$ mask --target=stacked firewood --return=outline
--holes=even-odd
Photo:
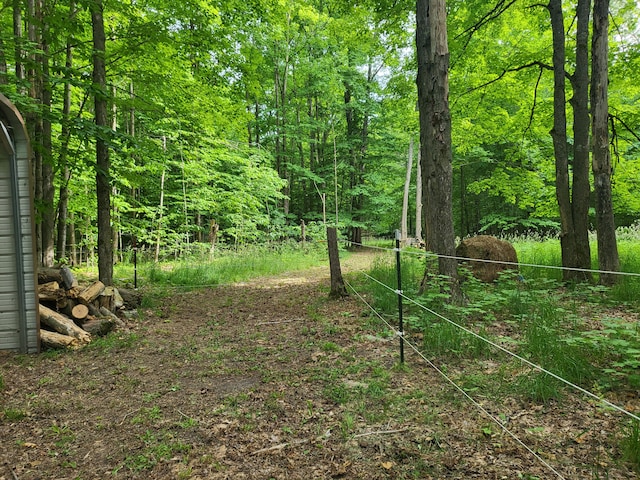
[[[38,274],[38,288],[40,323],[40,337],[42,346],[50,348],[78,348],[91,342],[93,337],[105,335],[115,329],[127,330],[127,325],[123,319],[131,316],[140,303],[140,296],[138,292],[120,289],[110,286],[106,286],[98,280],[87,286],[81,286],[69,268],[63,267],[59,269],[41,269]]]

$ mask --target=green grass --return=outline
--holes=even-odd
[[[150,470],[156,465],[161,462],[176,458],[187,457],[191,450],[191,446],[175,438],[173,434],[167,431],[163,431],[155,433],[148,430],[140,437],[144,445],[139,449],[139,453],[127,456],[125,460],[125,466],[129,469],[135,472]]]
[[[7,409],[2,410],[2,418],[8,421],[19,421],[27,417],[27,413],[21,410],[17,409],[9,408],[5,408]]]
[[[625,461],[629,463],[636,472],[640,473],[640,424],[638,421],[634,421],[624,429],[624,437],[621,444],[623,457]]]
[[[212,258],[206,257],[189,259],[184,261],[167,263],[149,263],[142,266],[141,277],[146,284],[161,285],[186,286],[192,287],[207,286],[243,281],[256,277],[274,275],[288,271],[301,270],[322,264],[325,260],[324,252],[297,248],[276,249],[255,247],[239,253],[228,252]]]
[[[529,267],[522,267],[522,279],[516,280],[507,275],[494,284],[485,284],[469,277],[462,285],[467,302],[463,305],[452,305],[447,302],[446,281],[434,275],[420,296],[416,293],[424,271],[424,259],[404,253],[402,257],[403,293],[430,309],[488,339],[508,344],[509,349],[567,380],[587,388],[595,383],[612,386],[599,378],[613,374],[618,381],[637,384],[635,370],[640,364],[640,340],[636,341],[637,332],[620,327],[592,330],[592,324],[581,316],[586,311],[598,322],[602,318],[597,312],[626,301],[631,306],[637,306],[640,295],[640,281],[632,277],[621,278],[619,284],[612,288],[586,284],[563,285],[561,271]],[[443,320],[405,301],[405,324],[410,331],[423,333],[423,349],[431,357],[463,360],[489,358],[503,355],[482,340]],[[394,260],[390,258],[385,262],[377,261],[368,273],[390,289],[375,282],[363,280],[361,285],[375,300],[376,309],[389,317],[392,324],[397,316],[396,273]],[[518,240],[516,245],[521,263],[557,266],[561,264],[559,240],[536,241]],[[565,387],[548,375],[534,373],[526,381],[520,377],[513,388],[530,398],[545,400],[557,397]],[[640,242],[621,242],[621,258],[628,271],[640,271]],[[503,324],[512,332],[512,337],[502,338]]]

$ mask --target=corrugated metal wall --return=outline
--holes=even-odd
[[[0,119],[5,128],[0,125],[0,211],[0,348],[28,353],[39,351],[38,331],[39,327],[36,292],[36,272],[34,244],[33,208],[31,195],[30,170],[30,154],[28,142],[21,117],[5,97],[0,95]]]

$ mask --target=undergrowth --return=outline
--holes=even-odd
[[[271,246],[246,248],[239,252],[233,251],[219,251],[215,256],[205,255],[167,263],[155,263],[151,262],[141,265],[139,269],[139,277],[142,285],[152,285],[156,287],[163,285],[188,287],[211,286],[242,281],[262,276],[274,275],[288,271],[300,270],[316,266],[325,261],[326,255],[323,249],[319,247],[303,247],[294,245],[275,247]],[[121,276],[126,271],[120,270],[116,275]]]
[[[522,267],[517,274],[505,273],[497,282],[490,284],[481,283],[465,272],[461,273],[464,302],[454,305],[449,302],[449,280],[434,274],[429,276],[421,292],[426,263],[423,256],[402,253],[402,287],[404,295],[416,301],[404,301],[405,325],[414,338],[421,338],[421,347],[426,357],[441,365],[454,364],[465,372],[457,378],[467,391],[479,384],[484,392],[501,389],[501,394],[543,404],[568,394],[570,387],[556,377],[602,395],[611,390],[637,390],[640,386],[640,331],[632,316],[625,315],[624,308],[634,313],[640,306],[640,277],[632,274],[640,274],[640,243],[619,242],[621,270],[633,275],[620,276],[614,287],[597,285],[598,275],[594,274],[593,283],[563,284],[561,270],[528,266]],[[378,282],[364,281],[360,286],[375,299],[375,308],[386,315],[392,325],[397,314],[396,275],[395,259],[390,255],[386,261],[377,261],[368,273]],[[548,240],[544,242],[522,241],[515,243],[520,263],[559,267],[561,263],[559,241]],[[635,423],[623,431],[621,447],[624,459],[636,468],[640,468],[640,427]],[[508,378],[487,376],[470,384],[470,378],[476,378],[478,361],[496,361],[514,373]],[[498,344],[542,369],[528,367],[523,370],[521,362],[492,346],[483,339]],[[490,387],[490,383],[505,382],[509,385]],[[598,269],[595,258],[593,268]]]

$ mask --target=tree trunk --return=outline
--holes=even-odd
[[[554,106],[553,127],[550,133],[553,141],[555,159],[556,193],[560,216],[561,226],[560,239],[561,243],[562,265],[571,268],[577,265],[573,215],[570,192],[569,169],[566,122],[565,65],[566,58],[565,46],[564,20],[561,0],[550,0],[548,6],[551,21],[553,38]],[[563,278],[568,281],[575,274],[570,270],[563,270]]]
[[[423,207],[422,189],[421,150],[419,147],[418,152],[416,175],[416,205],[415,228],[415,236],[417,241],[420,242],[422,241],[422,234],[423,212],[422,205]]]
[[[28,83],[28,95],[32,100],[35,107],[29,110],[25,116],[29,137],[33,145],[42,146],[42,112],[41,108],[42,100],[42,74],[38,70],[41,66],[40,51],[40,36],[36,26],[38,22],[38,10],[36,0],[26,0],[27,14],[25,20],[28,40],[30,45],[29,53],[26,59],[27,70],[26,79]],[[47,207],[44,202],[43,193],[43,148],[32,148],[32,164],[34,183],[34,200],[38,210],[37,220],[35,226],[37,256],[39,265],[44,265],[42,234],[42,224],[43,212]]]
[[[24,58],[24,54],[22,46],[23,44],[23,38],[21,0],[13,0],[13,30],[15,45],[15,71],[17,87],[17,92],[24,94],[25,90],[24,82],[25,78]]]
[[[93,0],[90,4],[93,36],[93,74],[95,110],[95,120],[98,131],[96,142],[96,184],[98,231],[98,261],[99,279],[106,285],[112,285],[113,269],[113,260],[111,218],[110,158],[108,146],[105,137],[109,124],[107,100],[108,96],[106,81],[106,66],[105,62],[106,44],[103,15],[103,5],[102,0]]]
[[[595,202],[599,268],[604,271],[619,271],[619,259],[617,247],[611,189],[612,166],[609,145],[608,118],[608,18],[609,0],[594,0],[593,24],[591,98],[593,154],[592,166],[595,186]],[[616,280],[616,275],[608,274],[601,274],[600,282],[606,285],[614,284]]]
[[[327,240],[330,269],[330,282],[331,284],[329,297],[335,299],[348,296],[342,275],[341,270],[337,238],[337,231],[335,227],[327,227]]]
[[[591,269],[591,256],[589,240],[589,219],[588,215],[590,203],[589,140],[590,119],[589,114],[589,27],[591,0],[578,0],[577,11],[576,68],[572,78],[573,96],[571,100],[573,111],[574,153],[573,164],[572,209],[576,251],[575,255],[576,267],[582,269]],[[576,272],[573,278],[583,281],[591,280],[591,274],[587,272]]]
[[[69,191],[68,186],[71,177],[70,170],[68,163],[68,149],[71,133],[70,129],[71,97],[71,69],[73,65],[73,58],[72,39],[68,37],[66,46],[65,69],[65,81],[63,95],[63,104],[61,134],[62,140],[58,162],[60,178],[57,230],[56,253],[56,258],[60,260],[66,257]],[[70,1],[70,15],[73,15],[75,8],[75,1]]]
[[[5,85],[9,84],[7,75],[8,71],[7,64],[7,60],[6,56],[4,43],[1,37],[0,40],[0,85]]]
[[[41,28],[40,41],[40,48],[42,52],[40,56],[42,72],[42,79],[39,83],[43,108],[42,118],[42,202],[44,206],[42,212],[42,266],[53,266],[55,257],[55,220],[54,199],[54,173],[52,151],[52,127],[50,117],[52,98],[52,88],[49,78],[49,44],[48,33],[49,27],[47,22],[48,16],[45,11],[46,2],[39,0],[38,19]]]
[[[410,139],[407,166],[404,189],[401,225],[401,242],[406,244],[408,233],[408,211],[410,187],[413,165],[413,139]]]
[[[453,220],[452,195],[452,166],[451,121],[448,99],[449,90],[448,79],[449,55],[447,38],[446,7],[444,0],[416,0],[416,39],[418,59],[418,73],[417,78],[419,115],[420,119],[420,146],[422,154],[423,194],[426,213],[426,243],[428,249],[440,255],[455,257],[455,238]],[[451,293],[453,302],[461,298],[457,277],[457,263],[455,259],[439,257],[439,273],[451,278]]]

